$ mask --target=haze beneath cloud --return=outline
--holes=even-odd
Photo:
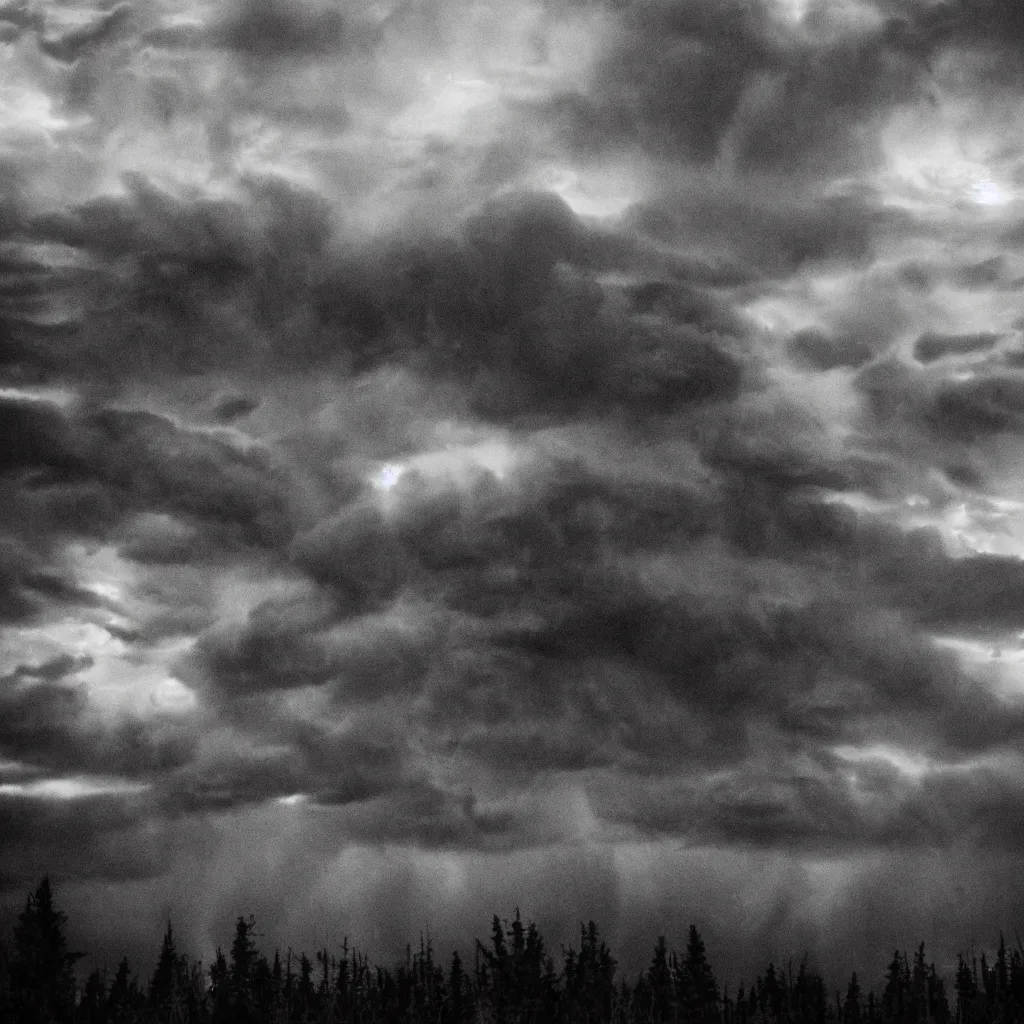
[[[646,962],[653,936],[697,923],[724,978],[809,947],[828,970],[879,969],[893,948],[927,940],[943,957],[1021,918],[1024,819],[1024,318],[1024,13],[998,0],[657,0],[653,2],[432,0],[85,3],[12,0],[0,12],[0,887],[9,908],[47,870],[93,963],[154,956],[168,912],[183,944],[207,958],[239,913],[255,913],[264,945],[314,946],[348,936],[385,961],[421,930],[462,947],[517,905],[558,943],[592,916],[630,972]]]

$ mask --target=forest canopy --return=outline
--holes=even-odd
[[[682,950],[670,947],[664,934],[657,937],[649,964],[633,981],[617,972],[617,961],[593,920],[580,925],[579,945],[550,951],[535,922],[524,922],[517,908],[511,921],[494,916],[488,942],[477,940],[471,957],[453,951],[449,960],[436,953],[429,938],[407,945],[405,959],[389,967],[373,964],[346,937],[339,950],[319,949],[312,960],[305,952],[275,950],[272,958],[258,948],[255,918],[238,916],[228,952],[219,947],[210,966],[178,951],[172,922],[168,921],[154,970],[148,980],[138,976],[125,956],[113,972],[96,967],[80,985],[74,967],[84,954],[68,949],[67,915],[57,908],[48,876],[43,878],[17,918],[10,947],[0,946],[0,1020],[26,1024],[344,1024],[398,1022],[410,1024],[758,1024],[1007,1024],[1024,1020],[1024,948],[1008,949],[1001,933],[994,958],[960,955],[950,990],[921,943],[912,956],[895,950],[878,987],[872,988],[854,972],[844,988],[831,991],[805,955],[797,965],[769,962],[764,972],[732,992],[719,984],[699,930],[691,924]]]

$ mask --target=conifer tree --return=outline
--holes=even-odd
[[[344,940],[340,959],[335,966],[335,974],[333,998],[334,1018],[339,1024],[348,1024],[352,1015],[352,1006],[349,964],[349,951],[347,935]],[[279,959],[275,953],[275,976],[280,974],[280,964]]]
[[[780,1022],[788,1019],[786,992],[784,985],[785,975],[777,972],[773,962],[769,962],[763,981],[759,979],[758,990],[758,1001],[761,1005],[762,1009],[773,1021]]]
[[[861,992],[856,971],[853,971],[847,990],[843,1006],[842,1024],[861,1024]]]
[[[614,974],[616,963],[606,944],[600,937],[596,924],[592,920],[585,926],[581,925],[581,940],[579,953],[571,958],[572,972],[567,971],[565,979],[565,1000],[566,1012],[569,1019],[584,1021],[606,1021],[610,1019],[615,996]]]
[[[316,999],[316,990],[312,978],[312,962],[304,952],[300,955],[299,968],[299,975],[295,990],[293,1014],[293,1020],[304,1022],[309,1021],[314,1016]]]
[[[7,946],[0,936],[0,1020],[10,1020],[12,1011],[10,1004],[10,979],[9,975],[10,955]]]
[[[271,1024],[275,1023],[276,1008],[275,979],[270,965],[264,956],[258,954],[252,971],[250,995],[252,1019],[261,1024]]]
[[[232,1017],[232,1002],[231,979],[228,962],[219,946],[216,951],[214,962],[209,969],[211,985],[210,989],[211,1017],[213,1024],[230,1024]]]
[[[908,1013],[907,1017],[915,1024],[923,1024],[929,1015],[928,984],[928,973],[925,955],[925,944],[921,942],[915,954],[910,984]]]
[[[132,976],[128,957],[123,957],[119,964],[107,996],[107,1020],[112,1024],[132,1024],[141,1014],[144,999],[138,988],[137,982]]]
[[[1000,931],[994,974],[995,984],[997,995],[997,1015],[999,1020],[1003,1021],[1009,1019],[1009,977],[1004,934]]]
[[[282,991],[282,1002],[285,1009],[285,1014],[287,1018],[291,1015],[294,1003],[295,995],[295,981],[292,968],[292,951],[290,947],[287,954],[286,966]]]
[[[647,974],[647,980],[651,992],[653,1019],[660,1024],[671,1020],[673,1003],[672,980],[665,935],[661,935],[657,938],[651,962]]]
[[[652,1019],[654,1011],[654,1002],[652,990],[647,973],[642,973],[638,978],[632,993],[630,1008],[630,1016],[632,1021],[642,1021],[646,1022]]]
[[[22,1024],[70,1024],[75,1010],[76,986],[73,965],[83,954],[69,952],[65,935],[66,915],[55,908],[49,879],[47,875],[28,899],[15,924],[13,952],[10,967],[10,1001],[12,1018]]]
[[[977,987],[974,975],[961,954],[958,958],[958,964],[955,982],[955,987],[957,995],[957,1009],[956,1014],[958,1024],[973,1024],[975,1017],[975,1008],[977,992]]]
[[[149,1006],[155,1011],[157,1020],[163,1024],[170,1021],[175,994],[175,987],[178,971],[178,960],[174,942],[172,925],[169,920],[167,926],[158,960],[149,984],[148,997]]]
[[[933,1024],[948,1024],[950,1017],[950,1012],[943,979],[938,976],[934,962],[929,965],[928,972],[928,1014]]]
[[[756,983],[749,988],[747,999],[747,1011],[746,1016],[748,1021],[753,1022],[758,1021],[767,1015],[762,1007],[763,997],[762,979],[757,979]]]
[[[494,1024],[505,1024],[509,1016],[509,1006],[512,995],[512,982],[511,959],[506,943],[506,936],[500,918],[495,914],[492,919],[491,938],[491,949],[478,945],[478,951],[483,955],[478,970],[478,985],[482,993],[485,993]]]
[[[689,929],[686,953],[674,972],[677,1000],[682,1012],[682,1019],[689,1024],[721,1024],[721,999],[716,979],[707,958],[705,945],[696,927],[691,925]]]
[[[97,967],[87,977],[79,1004],[77,1018],[78,1024],[106,1024],[108,1019],[107,992],[104,974]]]
[[[235,937],[232,941],[229,972],[230,998],[235,1024],[249,1024],[253,1017],[253,999],[252,984],[257,955],[256,948],[251,936],[255,923],[253,919],[239,916],[236,921]]]
[[[884,1024],[890,1024],[904,1021],[905,1006],[908,986],[906,976],[905,958],[898,951],[895,951],[887,969],[885,986],[882,996],[882,1017]]]
[[[464,1024],[470,1017],[472,1010],[472,1000],[469,984],[469,979],[462,966],[462,962],[457,949],[453,953],[447,981],[448,997],[443,1017],[445,1024]]]

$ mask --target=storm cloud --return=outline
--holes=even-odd
[[[1020,23],[996,4],[750,2],[362,4],[238,0],[219,9],[170,0],[150,6],[8,5],[0,15],[13,99],[0,117],[0,632],[0,878],[12,901],[45,869],[89,902],[100,884],[213,916],[264,908],[283,942],[316,929],[318,895],[352,861],[344,913],[373,925],[381,953],[428,910],[456,937],[488,899],[558,907],[553,932],[595,915],[627,941],[666,918],[642,884],[680,864],[689,907],[744,942],[761,941],[776,913],[750,893],[751,864],[772,875],[781,937],[813,938],[836,967],[876,950],[843,916],[895,892],[914,858],[934,858],[936,879],[957,877],[981,852],[1014,906],[1024,734],[1018,640],[1024,633],[1020,201]],[[832,895],[811,909],[800,889],[827,862]],[[305,889],[274,865],[278,841],[305,865]],[[938,939],[952,949],[976,918],[965,908]],[[390,917],[376,906],[392,881],[403,893]],[[447,873],[445,907],[432,896],[431,872]]]

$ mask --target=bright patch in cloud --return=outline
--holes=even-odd
[[[16,783],[0,784],[0,795],[5,795],[57,800],[68,800],[99,795],[114,794],[126,795],[144,792],[150,788],[148,784],[138,783],[121,780],[79,776],[69,778],[40,780],[27,783]]]
[[[916,781],[921,779],[935,767],[927,757],[884,744],[874,744],[869,746],[859,747],[844,745],[834,748],[834,753],[845,760],[855,763],[859,762],[884,761],[896,768],[903,774]]]
[[[70,126],[71,122],[54,114],[52,99],[44,92],[18,85],[0,86],[0,150],[7,148],[20,139],[22,144],[34,135],[49,146],[56,146],[50,135]]]
[[[1004,205],[1012,200],[1012,194],[991,178],[982,177],[974,182],[971,191],[976,202],[981,205],[988,206],[995,206]]]
[[[406,467],[399,464],[388,464],[379,469],[374,476],[372,482],[377,489],[386,491],[392,489],[398,482],[406,471]]]
[[[498,95],[496,86],[491,82],[481,79],[448,75],[441,78],[431,75],[424,78],[420,98],[390,123],[391,132],[396,139],[405,140],[422,139],[432,136],[455,136],[470,115],[478,116],[483,109],[494,105]]]
[[[794,24],[798,24],[802,22],[806,15],[811,5],[811,0],[776,0],[776,7],[780,15],[786,20]]]
[[[389,463],[381,466],[370,479],[375,489],[386,493],[393,490],[407,474],[413,474],[428,490],[463,489],[472,486],[483,472],[500,481],[505,479],[515,460],[514,452],[509,443],[497,437],[473,443],[450,441],[443,448],[410,455],[403,463]]]
[[[565,200],[572,210],[582,217],[607,218],[621,216],[638,198],[622,181],[617,181],[610,175],[583,174],[568,167],[560,166],[550,166],[533,176],[538,187],[555,193]]]
[[[195,708],[198,702],[195,694],[191,689],[174,677],[168,677],[156,686],[154,694],[154,704],[161,710],[184,712]]]

